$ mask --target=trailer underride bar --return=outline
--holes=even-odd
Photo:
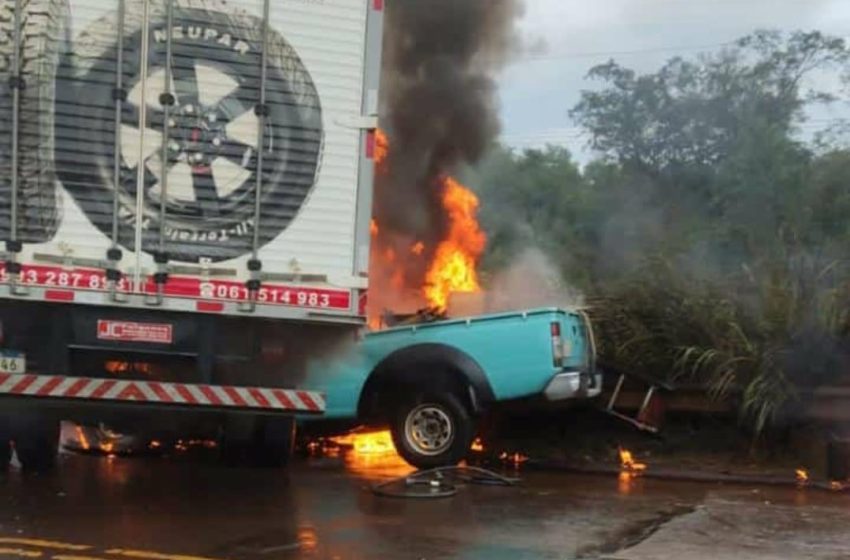
[[[323,393],[288,389],[173,383],[139,380],[126,380],[45,375],[0,373],[0,397],[33,398],[85,401],[104,403],[130,403],[228,410],[239,410],[262,411],[268,413],[298,413],[321,414],[325,412],[325,399]]]

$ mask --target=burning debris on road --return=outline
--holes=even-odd
[[[646,470],[647,464],[635,461],[631,452],[621,447],[618,449],[620,461],[620,464],[622,471],[634,474],[639,474]]]

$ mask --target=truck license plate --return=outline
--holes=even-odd
[[[23,374],[26,370],[26,363],[25,354],[21,352],[6,350],[0,350],[0,373]]]

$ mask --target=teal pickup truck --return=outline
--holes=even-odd
[[[587,316],[580,312],[548,308],[395,327],[370,333],[352,348],[330,360],[312,364],[304,387],[325,393],[327,404],[324,420],[354,420],[365,423],[389,424],[397,451],[405,460],[416,467],[423,468],[455,464],[465,456],[477,430],[477,419],[484,410],[498,403],[537,396],[553,401],[595,397],[601,392],[601,376],[597,371],[593,334]]]

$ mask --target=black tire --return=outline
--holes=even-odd
[[[8,420],[4,418],[0,417],[0,472],[5,471],[8,467],[11,460],[12,452]]]
[[[17,455],[23,470],[30,472],[46,472],[51,470],[56,466],[60,432],[60,422],[48,416],[33,416],[23,417],[16,427],[13,436]]]
[[[231,466],[240,466],[245,464],[262,467],[282,467],[288,463],[293,453],[295,437],[295,418],[259,417],[252,418],[248,417],[236,418],[230,417],[225,423],[220,444],[220,455],[223,462]]]
[[[165,230],[168,255],[174,260],[194,263],[205,257],[217,262],[242,256],[252,250],[257,155],[255,112],[260,85],[261,20],[231,7],[221,0],[174,0],[174,27],[184,30],[172,37],[172,64],[176,102],[170,116],[174,123],[165,142],[174,147],[168,157],[169,181]],[[114,13],[91,24],[77,39],[73,50],[60,71],[59,162],[60,178],[94,225],[107,235],[112,235],[112,202],[117,189],[119,204],[119,243],[133,250],[136,221],[142,221],[142,250],[154,254],[159,248],[162,161],[159,141],[149,155],[130,148],[121,154],[121,185],[114,182],[114,83],[117,19]],[[277,33],[270,29],[268,47],[267,108],[259,238],[260,247],[271,241],[286,229],[299,212],[315,184],[323,146],[321,106],[313,80],[294,49]],[[124,105],[124,122],[120,131],[122,141],[139,133],[136,100],[142,75],[139,65],[142,36],[142,2],[128,2],[125,23],[125,89],[131,95]],[[159,96],[163,89],[166,44],[164,34],[166,15],[163,1],[150,3],[149,97],[146,135],[160,139],[164,122]],[[136,216],[138,168],[143,167],[144,215]],[[219,98],[211,93],[219,83],[232,83],[236,88]],[[198,88],[198,71],[218,78]],[[150,86],[162,74],[162,87]]]
[[[282,467],[287,465],[294,451],[295,433],[295,418],[286,418],[268,417],[257,420],[257,429],[251,450],[253,465],[264,467]]]
[[[249,455],[251,441],[253,433],[253,420],[249,417],[241,415],[227,415],[221,427],[221,432],[219,440],[219,453],[222,463],[229,466],[238,466],[247,462]]]
[[[406,462],[420,469],[455,465],[466,457],[475,433],[475,423],[467,408],[455,394],[447,393],[423,394],[398,408],[391,426],[393,441],[397,451]],[[436,430],[446,430],[450,433],[442,438],[438,436],[430,437],[426,434],[418,439],[412,429],[422,417],[427,420],[426,425],[419,423],[417,429],[421,432],[425,432],[432,428]],[[434,445],[428,445],[427,440],[433,441]]]
[[[57,70],[69,43],[68,8],[66,0],[21,0],[20,51],[20,72],[26,86],[20,91],[19,114],[19,156],[16,174],[18,178],[18,239],[23,242],[35,243],[49,241],[56,233],[61,217],[60,199],[57,195],[54,156],[54,121],[55,81]],[[11,227],[11,177],[13,172],[11,154],[12,110],[12,92],[9,82],[13,68],[14,44],[14,0],[0,0],[0,139],[0,239],[9,239]]]

